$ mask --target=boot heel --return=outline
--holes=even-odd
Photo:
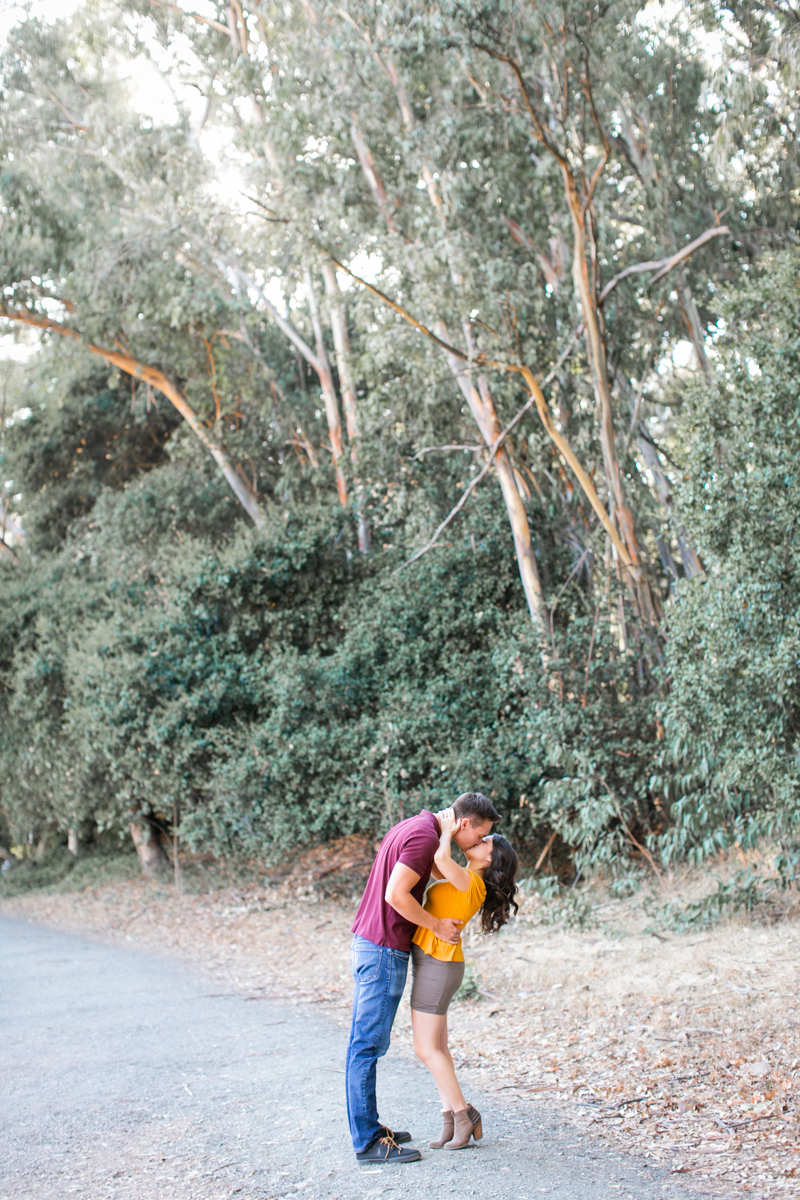
[[[476,1141],[483,1137],[481,1115],[473,1105],[469,1104],[467,1111],[473,1126],[473,1136]]]

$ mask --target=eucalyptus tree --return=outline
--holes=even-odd
[[[667,537],[649,534],[652,478],[656,497],[670,499],[669,483],[641,415],[644,381],[658,345],[652,327],[668,342],[684,318],[702,359],[702,330],[686,276],[689,249],[708,247],[724,227],[707,227],[717,197],[702,158],[691,150],[704,119],[693,93],[704,63],[681,22],[659,32],[639,25],[633,4],[624,16],[555,9],[536,16],[501,3],[469,16],[441,5],[425,17],[401,4],[341,8],[255,5],[210,18],[149,2],[126,6],[139,43],[170,77],[203,92],[203,131],[180,126],[189,145],[212,131],[236,144],[235,168],[250,204],[209,206],[193,178],[203,173],[202,156],[173,150],[170,217],[223,290],[233,277],[272,320],[319,378],[340,498],[347,499],[339,408],[315,291],[315,272],[324,277],[341,391],[355,456],[359,422],[347,317],[331,259],[344,264],[365,249],[378,249],[386,280],[400,277],[393,296],[401,311],[420,315],[489,448],[508,510],[524,589],[543,650],[553,641],[525,503],[530,489],[502,427],[516,396],[532,395],[559,468],[589,504],[571,532],[604,530],[620,580],[627,585],[647,641],[660,623],[660,582],[651,559],[657,544],[668,573],[677,572]],[[572,437],[539,386],[554,359],[569,391],[591,379],[597,416],[572,404]],[[300,286],[311,338],[277,308],[266,285],[278,272],[287,289]],[[683,272],[678,302],[631,287],[645,266]],[[681,529],[676,530],[684,569],[690,575],[699,565]],[[606,498],[595,487],[592,460],[599,450]],[[138,180],[138,203],[154,217],[152,198]],[[223,468],[246,500],[243,479],[228,463]],[[651,252],[644,262],[624,262],[636,246]],[[405,341],[404,354],[423,365],[426,356]]]
[[[313,32],[318,19],[310,8],[272,12],[264,19],[264,7],[220,20],[177,12],[171,5],[127,5],[133,14],[156,13],[149,34],[149,53],[156,58],[169,54],[172,75],[203,89],[207,101],[203,119],[204,133],[223,131],[237,146],[243,190],[252,198],[249,212],[229,212],[224,235],[220,224],[212,237],[196,223],[184,225],[195,249],[205,253],[207,264],[237,276],[259,308],[271,318],[319,378],[341,499],[346,499],[338,405],[317,306],[314,275],[322,274],[357,489],[364,489],[359,477],[359,418],[353,357],[344,298],[333,267],[330,246],[322,245],[321,228],[350,227],[348,248],[353,253],[368,242],[375,215],[360,201],[361,182],[353,177],[351,153],[355,144],[362,158],[370,153],[353,117],[331,106],[331,96],[340,90],[339,66],[328,57],[328,90],[299,95],[295,80],[312,68],[319,39]],[[506,502],[509,507],[525,590],[543,634],[547,622],[521,491],[529,487],[511,466],[504,447],[493,446]],[[289,291],[301,283],[313,337],[307,338],[287,312],[279,312],[264,283],[278,274]],[[500,435],[499,422],[484,379],[482,398],[463,373],[455,371],[460,386],[476,413],[489,404],[481,427],[490,447]],[[177,36],[190,38],[194,54],[187,60],[173,54]],[[334,186],[320,189],[314,175],[320,165]],[[367,532],[361,511],[360,544],[365,549]],[[353,223],[353,199],[359,218]]]
[[[224,235],[220,225],[212,236],[197,225],[190,231],[211,263],[238,279],[317,377],[326,418],[339,500],[346,505],[348,496],[340,408],[324,334],[317,290],[320,270],[323,276],[352,466],[357,475],[359,434],[358,405],[353,377],[345,303],[330,263],[309,239],[307,225],[310,214],[293,211],[292,178],[298,158],[272,137],[268,110],[273,99],[263,73],[267,62],[265,24],[259,14],[228,6],[224,23],[151,0],[147,3],[126,5],[129,11],[152,18],[141,23],[151,59],[169,64],[170,75],[179,87],[194,86],[205,96],[204,129],[223,134],[232,149],[233,166],[244,186],[245,209],[234,204]],[[300,283],[311,337],[300,328],[283,301],[283,311],[261,283],[275,281],[279,275],[291,286]],[[269,205],[251,197],[248,189],[280,197],[285,214],[277,218]],[[368,550],[369,532],[363,511],[359,515],[359,547]],[[274,231],[270,238],[264,223],[292,228]],[[189,56],[179,50],[187,38],[194,52]],[[153,22],[154,9],[164,9],[158,21]]]
[[[230,354],[230,340],[243,337],[235,292],[192,260],[182,235],[182,206],[189,206],[196,221],[209,180],[202,161],[193,152],[185,128],[150,130],[129,107],[127,90],[116,72],[101,69],[109,47],[89,14],[50,28],[28,20],[13,30],[4,56],[2,136],[8,167],[3,180],[3,298],[0,314],[10,328],[17,324],[41,331],[46,337],[69,344],[131,378],[132,396],[139,389],[163,394],[217,464],[238,502],[257,526],[264,522],[255,480],[233,461],[224,444],[224,430],[239,425],[234,413],[244,391],[252,398],[261,386],[247,357]],[[223,412],[221,375],[230,384]],[[174,177],[180,178],[182,191],[170,187]]]
[[[349,256],[366,246],[380,255],[390,305],[424,333],[445,359],[498,465],[529,605],[543,645],[552,640],[521,492],[526,485],[507,448],[496,445],[503,426],[494,392],[508,415],[521,386],[531,395],[570,491],[574,480],[588,505],[578,524],[604,531],[646,642],[660,628],[661,584],[652,559],[657,545],[668,577],[679,574],[667,537],[649,532],[656,503],[671,498],[670,484],[642,414],[644,386],[653,384],[653,358],[671,348],[686,326],[702,363],[706,351],[690,281],[729,270],[730,254],[719,249],[729,230],[716,219],[728,193],[699,151],[715,120],[698,102],[705,63],[701,46],[681,20],[657,29],[639,23],[637,6],[605,13],[576,9],[524,10],[514,3],[472,11],[440,5],[425,13],[399,4],[304,7],[320,54],[289,36],[280,8],[259,9],[259,22],[271,32],[270,138],[293,140],[287,155],[305,163],[294,184],[306,183],[306,205],[294,203],[293,212],[313,211],[316,242],[346,269]],[[372,217],[350,194],[354,152],[373,203]],[[697,558],[680,527],[673,531],[685,574],[698,572]],[[562,379],[546,401],[539,382],[555,359]],[[605,501],[594,484],[594,455],[602,459]],[[644,273],[667,280],[655,294],[641,283]],[[588,377],[598,413],[595,421],[585,392]],[[571,431],[559,418],[570,409]],[[584,405],[570,402],[576,387]]]

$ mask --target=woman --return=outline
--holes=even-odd
[[[460,941],[454,944],[441,941],[430,931],[420,926],[412,941],[413,982],[410,1002],[415,1052],[433,1075],[443,1106],[443,1129],[439,1139],[430,1143],[432,1148],[460,1149],[467,1146],[471,1137],[482,1138],[481,1115],[463,1099],[448,1046],[447,1009],[463,978],[464,959]],[[517,911],[515,878],[518,867],[517,855],[507,840],[499,835],[490,835],[476,846],[464,851],[469,865],[463,869],[451,856],[451,839],[460,824],[450,808],[442,815],[440,845],[434,859],[434,875],[440,880],[429,888],[424,906],[434,917],[461,920],[464,925],[479,911],[483,933],[499,930],[508,920],[511,909]]]

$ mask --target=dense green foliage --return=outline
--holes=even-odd
[[[436,490],[440,468],[428,459],[395,521],[382,520],[383,550],[366,556],[355,553],[354,527],[330,497],[277,511],[265,533],[233,522],[224,488],[182,460],[156,467],[117,488],[108,482],[91,510],[72,523],[57,553],[49,549],[50,532],[30,535],[33,554],[3,571],[4,723],[4,811],[36,841],[52,827],[121,830],[136,808],[169,816],[178,804],[183,836],[200,849],[267,855],[307,838],[382,827],[424,804],[438,806],[479,780],[525,839],[556,819],[596,859],[599,839],[617,854],[619,838],[608,833],[609,804],[599,795],[569,817],[548,780],[560,778],[574,753],[585,758],[600,739],[602,779],[647,808],[647,779],[613,752],[617,745],[638,760],[638,744],[652,739],[652,704],[625,701],[626,664],[596,631],[588,697],[571,694],[567,663],[574,655],[582,676],[593,624],[591,604],[556,628],[564,671],[562,696],[543,677],[501,517],[488,493],[470,511],[455,537],[398,577],[408,516]],[[17,471],[50,452],[29,418],[9,429],[7,463]],[[67,404],[56,413],[68,431],[74,415]],[[552,545],[550,570],[562,569]]]
[[[6,360],[0,449],[6,518],[0,573],[0,845],[124,835],[134,820],[173,825],[196,850],[274,858],[298,842],[382,828],[422,805],[440,806],[468,787],[490,793],[510,829],[537,852],[554,831],[570,876],[600,868],[615,873],[770,837],[789,871],[797,840],[797,480],[800,355],[797,236],[794,31],[755,3],[734,15],[710,5],[535,8],[504,0],[481,6],[384,4],[244,5],[245,28],[220,4],[217,23],[146,3],[102,1],[51,27],[29,19],[13,30],[3,59],[0,192],[4,329],[17,329],[30,357]],[[503,428],[529,397],[521,366],[543,380],[550,432],[532,409],[505,440],[513,497],[492,470],[433,548],[409,566],[487,458],[486,412]],[[340,295],[329,290],[333,260],[372,281],[417,323],[339,272]],[[540,592],[538,609],[519,581],[526,537]],[[708,235],[663,275],[637,268],[677,254]],[[144,101],[131,82],[139,71],[165,99]],[[472,360],[448,358],[422,325]],[[352,423],[340,452],[337,405]],[[334,344],[338,304],[350,345]]]
[[[668,839],[670,853],[707,853],[736,841],[747,847],[764,834],[789,846],[796,844],[800,801],[798,722],[800,718],[800,626],[797,619],[800,572],[797,535],[800,512],[800,300],[798,293],[798,256],[795,252],[770,260],[724,304],[719,366],[709,387],[686,389],[682,412],[686,460],[693,465],[680,487],[681,503],[706,564],[706,578],[680,590],[669,624],[670,695],[665,717],[666,749],[661,783],[672,803],[675,826]]]

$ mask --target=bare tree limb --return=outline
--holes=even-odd
[[[534,872],[538,871],[541,867],[548,853],[551,849],[557,837],[557,831],[553,830],[551,833],[547,841],[534,866]]]
[[[66,336],[81,343],[93,354],[158,390],[171,402],[215,460],[232,490],[256,526],[262,526],[265,520],[264,515],[252,491],[230,462],[221,446],[210,437],[202,422],[187,401],[181,389],[160,370],[143,364],[127,353],[98,346],[87,341],[80,333],[57,322],[28,311],[17,311],[0,308],[0,315],[5,318]]]
[[[538,140],[544,145],[562,167],[568,168],[567,158],[553,143],[534,108],[520,68],[517,62],[510,57],[499,52],[484,44],[475,43],[475,48],[482,51],[492,58],[507,65],[515,77]]]
[[[603,784],[609,794],[623,828],[627,834],[631,842],[643,855],[647,860],[659,881],[663,883],[663,876],[657,865],[651,852],[641,843],[637,840],[631,831],[624,817],[620,806],[614,794],[608,786],[604,779]]]
[[[235,271],[242,281],[257,294],[272,318],[284,334],[292,343],[319,376],[324,372],[324,367],[318,357],[289,320],[283,316],[265,294],[263,290],[248,274],[235,264],[227,262],[231,270]]]
[[[424,334],[441,348],[447,352],[466,362],[470,361],[468,355],[439,338],[434,332],[418,321],[404,308],[368,282],[356,275],[340,261],[332,257],[331,261],[348,275],[378,297],[384,303],[395,311],[414,327]],[[500,365],[484,360],[483,356],[479,356],[473,361],[482,363],[486,365]]]
[[[342,434],[337,397],[325,347],[321,324],[311,272],[307,267],[304,272],[304,282],[317,350],[318,374],[322,391],[331,445],[332,455],[336,475],[337,487],[340,503],[344,506],[347,502],[347,494],[345,478],[340,464],[343,454]]]
[[[719,226],[708,230],[675,254],[667,258],[632,265],[626,268],[611,280],[603,289],[598,298],[598,305],[602,305],[609,294],[623,279],[635,273],[650,271],[657,271],[648,283],[652,284],[665,275],[674,267],[712,239],[730,233],[729,226]]]
[[[472,451],[476,451],[481,449],[481,445],[445,445],[447,446],[428,447],[421,449],[413,456],[411,461],[415,461],[428,453],[440,451],[442,452],[449,451],[461,451],[465,450]]]
[[[351,123],[351,138],[365,176],[367,180],[374,199],[391,233],[397,234],[398,230],[394,222],[389,206],[385,190],[369,146],[366,141],[361,130],[356,114],[354,112]]]

